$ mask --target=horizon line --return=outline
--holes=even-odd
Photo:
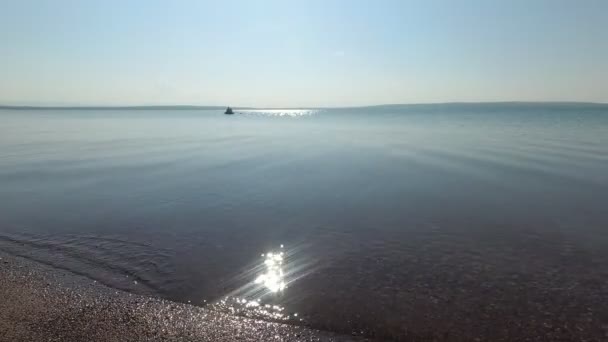
[[[275,107],[232,106],[216,105],[202,105],[180,104],[137,105],[6,105],[0,104],[0,109],[29,110],[46,110],[61,109],[68,110],[72,109],[77,110],[98,110],[139,109],[143,110],[148,109],[159,109],[208,110],[223,109],[230,107],[237,109],[244,109],[248,110],[265,109],[271,110],[276,109],[350,109],[380,107],[409,106],[434,105],[472,105],[495,104],[551,104],[574,105],[608,105],[608,102],[576,101],[518,101],[459,101],[437,102],[399,103],[373,104],[369,105],[347,106],[319,106]]]

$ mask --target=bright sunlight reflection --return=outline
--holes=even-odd
[[[317,113],[319,110],[303,109],[255,109],[253,110],[239,110],[238,113],[243,114],[250,116],[259,116],[282,117],[289,117],[293,118],[311,116]]]
[[[283,252],[275,253],[270,252],[265,255],[265,259],[264,263],[265,267],[265,273],[261,274],[255,279],[255,283],[264,285],[268,290],[275,293],[281,291],[286,287],[285,282],[283,276],[282,263],[283,265]]]
[[[287,287],[286,276],[283,269],[286,256],[283,245],[280,245],[280,251],[273,251],[261,255],[263,262],[254,268],[250,274],[252,277],[248,284],[219,301],[212,304],[209,308],[237,315],[258,319],[263,319],[277,321],[304,321],[294,312],[288,313],[283,306],[279,305],[281,296],[280,295]]]

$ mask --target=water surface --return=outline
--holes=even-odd
[[[608,106],[576,104],[462,104],[311,110],[247,110],[230,116],[214,110],[0,110],[0,249],[77,273],[113,287],[243,314],[331,330],[386,337],[477,336],[496,339],[537,330],[549,337],[559,326],[569,336],[603,336],[608,318]]]

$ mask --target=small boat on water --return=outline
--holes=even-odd
[[[234,114],[234,113],[231,107],[227,107],[224,114]]]

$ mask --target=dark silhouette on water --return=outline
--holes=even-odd
[[[234,114],[234,113],[231,107],[227,107],[224,114]]]

